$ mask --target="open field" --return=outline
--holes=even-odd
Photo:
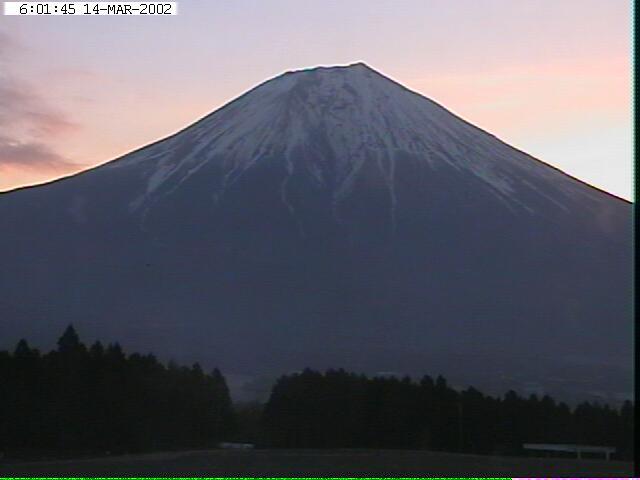
[[[633,472],[633,463],[587,459],[581,460],[561,458],[528,458],[468,455],[422,451],[358,450],[253,450],[244,451],[223,450],[176,452],[118,456],[89,459],[5,464],[0,466],[0,476],[173,476],[177,475],[188,476],[450,476],[479,475],[483,476],[580,477],[592,477],[596,476],[617,477],[631,476]]]

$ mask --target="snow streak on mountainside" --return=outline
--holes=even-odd
[[[85,335],[121,341],[134,350],[152,350],[161,356],[218,365],[230,374],[271,375],[307,367],[340,367],[368,372],[443,373],[454,381],[497,391],[534,384],[563,396],[626,395],[631,389],[631,205],[589,186],[513,148],[361,63],[345,67],[321,68],[286,73],[264,83],[174,135],[94,169],[57,182],[0,195],[0,339],[50,341],[71,321]]]

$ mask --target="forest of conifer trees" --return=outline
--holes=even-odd
[[[29,347],[26,341],[21,340],[12,354],[0,351],[0,452],[12,453],[57,452],[79,452],[114,453],[211,446],[232,432],[234,424],[232,407],[225,379],[217,369],[207,375],[197,364],[190,368],[161,365],[153,355],[125,354],[117,343],[104,348],[98,341],[87,349],[80,341],[73,328],[69,327],[59,340],[57,349],[45,355]]]
[[[206,374],[197,363],[189,368],[162,364],[153,355],[125,354],[117,343],[104,347],[98,342],[87,348],[70,325],[58,341],[57,349],[43,355],[22,339],[12,353],[0,351],[0,452],[9,457],[67,454],[118,453],[215,447],[220,441],[238,440],[266,448],[348,448],[421,449],[482,454],[523,454],[522,443],[565,443],[616,446],[618,459],[632,459],[634,405],[627,401],[619,410],[603,405],[584,403],[572,409],[546,396],[524,398],[511,391],[501,398],[487,396],[472,388],[459,392],[449,386],[443,377],[431,378],[426,376],[417,383],[408,378],[382,377],[371,378],[339,370],[329,370],[325,374],[309,370],[279,378],[266,405],[232,405],[225,379],[218,369]]]
[[[628,401],[619,409],[585,402],[573,409],[546,396],[524,398],[511,391],[502,398],[488,397],[472,387],[460,392],[448,386],[446,380],[440,376],[435,380],[426,375],[418,384],[409,378],[369,378],[339,370],[330,370],[324,374],[310,370],[297,374],[281,377],[274,388],[262,415],[264,442],[272,446],[294,448],[386,448],[423,449],[481,454],[523,454],[522,443],[555,443],[616,446],[619,459],[632,459],[634,406]]]

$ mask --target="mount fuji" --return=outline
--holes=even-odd
[[[261,378],[309,367],[419,375],[441,373],[458,385],[468,384],[503,393],[505,388],[550,393],[564,397],[618,399],[630,395],[632,382],[632,255],[631,204],[586,184],[514,148],[359,62],[353,65],[288,72],[263,83],[176,134],[100,166],[51,183],[0,193],[0,348],[9,348],[22,336],[41,346],[51,345],[67,324],[73,323],[86,340],[120,341],[128,348],[157,353],[160,357],[220,366],[228,374]]]

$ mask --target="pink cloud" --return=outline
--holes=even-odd
[[[12,78],[6,74],[0,77],[0,123],[6,131],[8,129],[37,136],[61,134],[78,128],[79,126],[71,121],[65,114],[51,106],[36,89],[25,82]]]
[[[5,166],[32,168],[38,169],[45,168],[51,170],[70,170],[74,168],[78,168],[78,165],[68,162],[61,156],[49,148],[46,144],[37,142],[17,142],[0,136],[0,166],[7,167]]]
[[[49,101],[34,87],[29,83],[11,73],[10,67],[17,50],[13,48],[20,45],[4,32],[0,32],[0,65],[2,69],[0,76],[0,148],[0,189],[7,189],[15,186],[44,180],[80,169],[80,166],[71,162],[52,147],[52,141],[60,136],[77,130],[79,126],[68,117],[65,113],[51,105]]]

